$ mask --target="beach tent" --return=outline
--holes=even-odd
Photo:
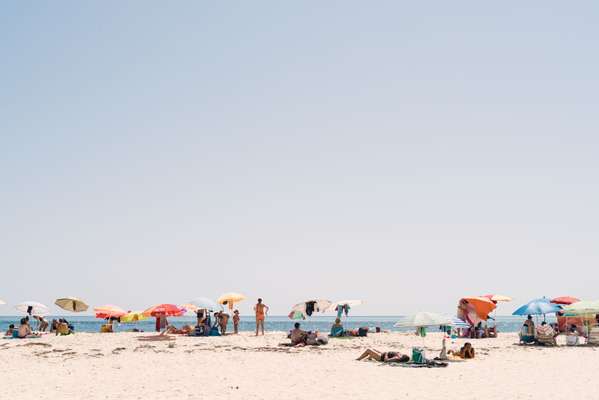
[[[33,315],[40,316],[44,316],[49,314],[49,308],[45,305],[41,303],[33,301],[25,301],[15,306],[15,309],[21,312],[26,313]]]
[[[234,304],[242,301],[246,299],[246,296],[242,294],[234,292],[230,292],[222,295],[217,299],[217,303],[220,304],[224,305],[228,305],[229,310],[233,310],[234,306]]]
[[[457,317],[470,324],[470,326],[475,326],[482,321],[487,321],[491,312],[496,309],[496,304],[487,297],[473,296],[469,297],[463,297],[459,302],[457,312]]]
[[[63,298],[55,299],[55,304],[61,308],[67,311],[76,312],[82,312],[87,311],[89,306],[82,300],[74,297],[67,297]]]
[[[99,306],[94,308],[95,317],[103,319],[115,318],[119,318],[127,314],[127,312],[121,308],[117,306],[113,305],[105,305]]]

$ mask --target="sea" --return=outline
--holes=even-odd
[[[292,329],[295,322],[300,322],[302,329],[315,331],[328,332],[335,318],[334,316],[313,316],[308,319],[299,321],[291,320],[286,316],[267,316],[264,328],[268,331],[288,331]],[[379,326],[382,330],[407,332],[414,330],[409,328],[397,328],[393,325],[403,317],[401,316],[355,316],[351,315],[342,319],[343,326],[347,329],[356,329],[360,327],[368,327],[372,330]],[[104,320],[97,319],[92,316],[76,316],[62,315],[60,316],[47,316],[46,319],[50,322],[54,318],[65,318],[74,326],[75,332],[99,332]],[[494,321],[489,320],[489,326],[497,326],[499,332],[518,332],[522,326],[524,318],[515,316],[496,316]],[[129,324],[119,324],[116,330],[125,332],[134,329],[150,332],[154,331],[155,325],[154,317],[143,321]],[[11,323],[18,327],[19,320],[24,316],[0,316],[0,329],[3,333]],[[197,318],[188,316],[168,318],[170,323],[178,327],[188,324],[195,325]],[[253,317],[242,316],[240,322],[240,331],[250,332],[255,330],[255,321]],[[233,328],[230,319],[228,331],[232,332]],[[429,328],[428,332],[435,332],[438,328]],[[32,328],[36,328],[36,322],[32,320]]]

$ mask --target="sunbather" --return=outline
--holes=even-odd
[[[463,359],[471,359],[475,358],[475,351],[471,344],[472,343],[466,342],[461,348],[458,352],[450,350],[448,351],[448,355],[452,355]]]
[[[191,325],[185,325],[180,328],[182,329],[178,329],[175,325],[170,325],[166,328],[165,333],[168,334],[177,334],[186,335],[191,333],[194,329]]]
[[[34,335],[28,322],[28,319],[24,318],[22,318],[20,327],[18,329],[18,336],[19,338],[38,337],[38,335]]]
[[[400,354],[401,353],[391,351],[389,352],[381,352],[377,350],[371,349],[366,349],[357,359],[358,361],[367,360],[374,360],[380,362],[385,362],[389,363],[393,362],[404,363],[410,360],[409,356]]]
[[[532,319],[532,316],[528,314],[527,319],[524,323],[523,326],[527,328],[527,334],[530,336],[534,336],[535,332],[535,325]]]

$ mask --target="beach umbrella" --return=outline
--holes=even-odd
[[[149,308],[142,312],[144,315],[149,317],[150,316],[154,317],[159,316],[182,316],[186,311],[185,309],[173,304],[160,304]]]
[[[507,296],[495,294],[488,294],[481,297],[487,298],[493,302],[511,302],[512,300],[512,298]]]
[[[562,308],[561,306],[556,304],[552,304],[548,298],[542,297],[544,298],[535,299],[522,306],[515,311],[514,311],[512,315],[543,315],[548,314],[555,313],[561,310]]]
[[[246,296],[242,294],[233,292],[229,292],[222,295],[217,299],[217,303],[222,304],[227,304],[229,309],[232,310],[234,306],[234,304],[242,301],[246,299]]]
[[[26,313],[31,313],[31,315],[43,316],[49,314],[49,308],[45,305],[41,303],[33,301],[26,301],[14,306],[18,311]]]
[[[335,308],[339,306],[346,306],[353,307],[358,306],[363,304],[363,300],[341,300],[339,301],[333,302],[327,311],[335,311]]]
[[[580,299],[574,297],[568,296],[560,296],[562,297],[557,297],[551,300],[551,303],[555,304],[564,305],[569,305],[575,303],[580,302]]]
[[[219,304],[211,299],[203,297],[199,297],[192,300],[187,304],[196,307],[196,309],[203,309],[211,311],[221,310],[223,309],[222,305]]]
[[[599,314],[599,300],[597,301],[580,301],[563,307],[563,311],[568,315],[576,315],[595,314]]]
[[[144,315],[142,311],[131,311],[121,317],[120,318],[120,322],[123,323],[133,323],[141,321],[147,319],[148,317]]]
[[[7,303],[1,299],[0,300],[0,305],[4,305]]]
[[[299,311],[292,311],[288,314],[288,318],[292,320],[304,320],[306,319],[306,315],[303,312]]]
[[[455,328],[470,328],[470,325],[464,321],[456,317],[454,317],[451,319],[451,323],[449,325]]]
[[[473,297],[465,297],[461,299],[467,302],[473,309],[476,313],[479,318],[483,320],[487,320],[489,315],[497,306],[493,301],[486,297],[480,297],[477,296]]]
[[[322,299],[311,299],[304,302],[296,304],[292,307],[292,311],[306,312],[306,303],[314,303],[314,312],[325,312],[331,307],[332,303],[330,300]]]
[[[421,327],[451,325],[451,318],[434,313],[428,312],[419,312],[419,313],[409,316],[403,318],[394,325],[396,327],[414,327],[419,328]]]
[[[87,310],[89,306],[82,300],[74,297],[67,297],[63,298],[55,299],[55,304],[61,308],[67,311],[76,312],[83,312]]]
[[[95,317],[103,319],[115,318],[119,318],[127,314],[127,312],[121,308],[117,306],[113,305],[105,305],[99,306],[94,308]]]

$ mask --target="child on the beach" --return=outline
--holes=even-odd
[[[239,333],[239,324],[240,320],[239,311],[235,309],[233,317],[234,333],[237,334]]]

